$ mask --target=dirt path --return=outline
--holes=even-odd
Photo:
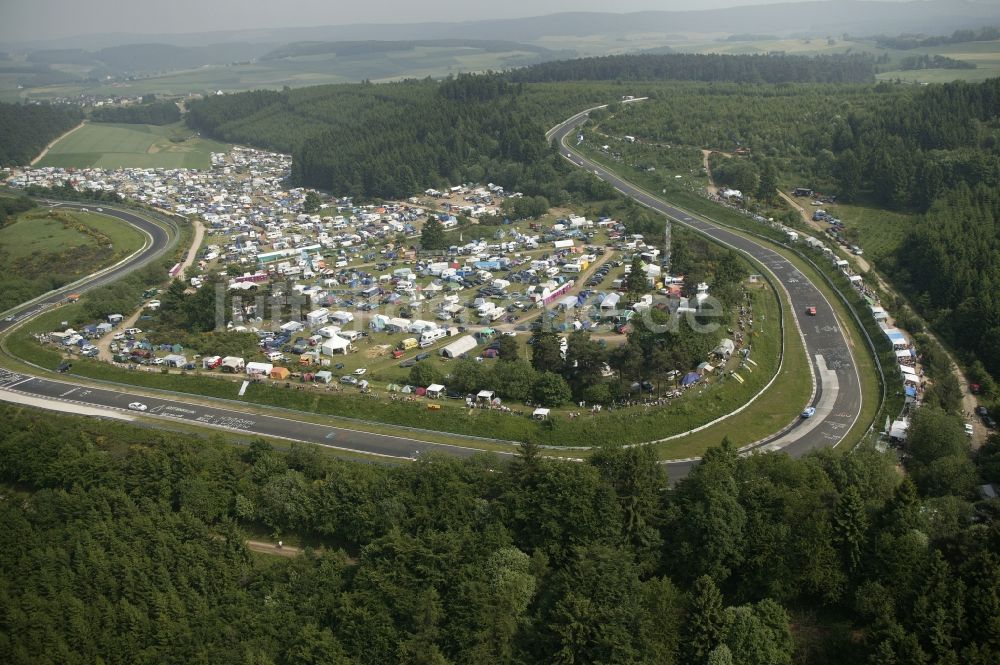
[[[779,197],[790,205],[794,209],[798,211],[804,223],[815,230],[822,233],[825,230],[821,223],[814,221],[808,211],[796,202],[791,196],[780,190],[778,190]]]
[[[279,544],[253,540],[247,540],[246,545],[249,550],[260,553],[291,558],[297,556],[301,551],[299,548],[287,545],[277,546]]]
[[[114,354],[109,350],[115,333],[127,328],[134,327],[144,309],[144,305],[133,312],[118,326],[110,332],[100,338],[95,345],[98,349],[98,359],[105,362],[112,362]],[[185,269],[189,267],[194,262],[204,237],[205,230],[201,222],[197,220],[193,222],[195,230],[194,238],[179,272],[178,277],[183,279]]]
[[[81,122],[80,124],[61,135],[48,144],[39,155],[30,162],[30,165],[33,166],[42,159],[43,159],[50,149],[58,142],[84,126],[85,122]]]
[[[195,219],[192,223],[195,231],[194,238],[185,258],[181,265],[180,270],[177,277],[182,280],[184,279],[185,271],[193,264],[204,238],[205,233],[205,229],[202,223]]]
[[[98,360],[109,362],[113,361],[113,354],[110,349],[110,345],[113,341],[113,338],[116,333],[127,328],[134,327],[138,319],[142,312],[143,307],[141,307],[125,318],[122,323],[111,331],[100,338],[95,345],[98,349]]]

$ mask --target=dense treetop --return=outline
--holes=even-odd
[[[1000,479],[996,439],[970,463],[958,420],[930,409],[914,426],[913,454],[917,484],[898,476],[891,458],[869,451],[818,454],[797,461],[775,453],[742,458],[728,445],[708,451],[702,463],[672,490],[650,448],[605,448],[585,463],[549,462],[529,444],[511,464],[486,455],[465,460],[432,456],[398,468],[325,459],[314,447],[294,445],[286,455],[259,441],[241,449],[111,422],[83,421],[0,406],[0,620],[0,650],[8,663],[545,663],[843,663],[996,663],[1000,608],[1000,540],[996,502],[976,502],[969,483]],[[244,529],[321,546],[294,558],[254,558],[243,545]]]
[[[153,101],[153,102],[127,106],[112,106],[95,109],[91,115],[91,119],[98,122],[161,125],[177,122],[182,116],[176,103],[169,101]]]
[[[523,82],[552,82],[585,80],[742,82],[751,83],[865,83],[874,81],[874,59],[865,55],[838,55],[814,57],[775,55],[670,54],[614,55],[547,62],[510,72],[511,80]]]
[[[83,119],[83,112],[75,106],[11,104],[0,102],[0,166],[26,165],[40,153],[51,141],[75,126]]]

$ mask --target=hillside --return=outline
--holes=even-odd
[[[939,34],[959,29],[1000,24],[1000,7],[994,3],[945,0],[899,2],[877,1],[833,0],[825,2],[793,2],[722,9],[678,11],[654,11],[627,13],[595,12],[568,12],[512,19],[493,19],[447,22],[421,22],[279,27],[180,34],[148,34],[145,41],[182,46],[233,43],[259,43],[282,44],[305,41],[330,41],[452,39],[497,40],[533,42],[547,36],[598,35],[611,38],[640,33],[680,34],[694,32],[700,33],[835,36],[845,33],[864,36],[908,33]],[[20,48],[82,48],[92,50],[134,41],[134,35],[104,34],[47,42],[14,45]]]

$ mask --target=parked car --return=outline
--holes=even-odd
[[[399,366],[402,368],[406,368],[413,367],[418,362],[414,359],[409,359],[400,363]]]
[[[354,375],[358,376],[362,376],[367,373],[367,368],[358,368],[353,371]]]
[[[358,383],[358,379],[353,376],[349,375],[345,375],[340,378],[340,383],[348,385],[355,385]]]
[[[415,356],[414,360],[418,362],[422,361],[426,359],[430,356],[430,354],[426,352],[422,352],[424,353],[420,353]]]
[[[965,423],[964,427],[966,435],[970,437],[972,437],[974,433],[974,430],[972,425],[968,423]]]

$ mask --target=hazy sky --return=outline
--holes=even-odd
[[[605,0],[503,0],[497,3],[478,0],[105,0],[0,0],[0,41],[19,42],[99,33],[126,32],[138,34],[187,33],[236,29],[387,22],[452,21],[533,16],[565,11],[602,11],[625,12],[648,10],[685,10],[772,3],[779,0],[620,0],[610,3]]]

